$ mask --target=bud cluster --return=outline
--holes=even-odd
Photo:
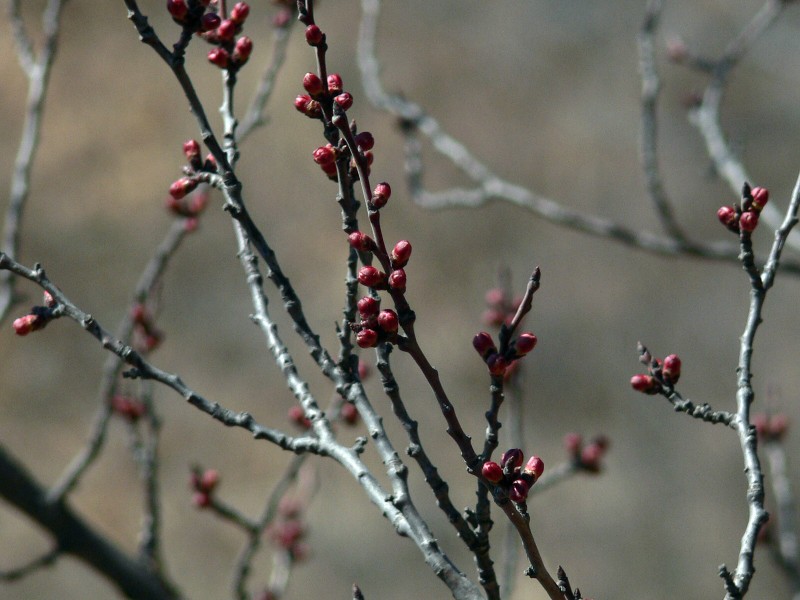
[[[536,335],[530,332],[524,332],[511,342],[505,351],[500,352],[494,342],[491,335],[487,332],[480,332],[473,337],[473,346],[487,365],[491,376],[504,376],[515,362],[533,350],[538,341]]]
[[[640,347],[640,362],[648,366],[648,373],[634,375],[630,381],[632,388],[637,391],[651,395],[668,392],[678,381],[680,377],[682,364],[678,355],[672,354],[662,359],[653,358],[645,347]]]
[[[752,416],[752,423],[756,430],[759,439],[768,442],[780,442],[785,435],[789,425],[789,420],[786,414],[780,413],[771,416],[766,414],[760,413]]]
[[[481,468],[481,476],[489,483],[504,490],[512,501],[516,503],[523,503],[527,498],[530,488],[541,476],[544,470],[544,462],[537,456],[531,456],[525,463],[522,449],[514,448],[506,451],[502,456],[499,464],[492,461],[486,461]]]
[[[195,507],[203,509],[211,506],[213,499],[213,494],[219,483],[220,477],[218,471],[212,469],[202,470],[196,466],[192,471],[190,478],[190,488],[194,491],[192,501]]]
[[[253,41],[247,36],[236,37],[241,33],[243,25],[250,13],[250,6],[245,2],[238,2],[232,7],[228,16],[224,18],[215,11],[216,2],[209,0],[167,0],[167,9],[175,22],[181,25],[184,29],[196,34],[215,46],[208,53],[208,61],[220,68],[236,71],[248,61],[253,47]]]
[[[300,561],[306,558],[309,553],[308,547],[303,541],[307,532],[307,528],[303,520],[304,505],[299,499],[289,496],[284,496],[278,506],[278,514],[276,519],[269,527],[267,531],[269,538],[275,546],[288,552],[292,560]]]
[[[110,403],[112,409],[116,414],[132,423],[136,422],[147,413],[147,408],[145,403],[139,398],[132,396],[120,394],[116,394],[111,398]]]
[[[356,342],[359,347],[364,348],[376,347],[380,341],[391,341],[396,338],[399,327],[399,317],[393,309],[380,309],[380,301],[370,296],[365,296],[358,301],[357,305],[360,321],[351,325],[352,329],[356,332]]]
[[[760,212],[769,200],[769,193],[766,188],[760,187],[750,188],[749,184],[745,182],[742,193],[742,205],[723,206],[718,209],[717,216],[721,223],[732,232],[737,233],[743,232],[748,234],[755,230],[758,224]]]
[[[32,306],[30,313],[18,318],[13,321],[12,326],[16,334],[20,336],[25,336],[32,332],[42,329],[55,317],[54,310],[57,304],[55,300],[49,292],[43,291],[43,300],[44,306]]]
[[[144,304],[138,303],[133,306],[131,312],[131,316],[134,326],[134,340],[133,344],[137,351],[144,353],[152,351],[163,341],[164,335],[162,331],[156,328],[153,315]]]
[[[192,231],[197,227],[199,216],[206,207],[209,199],[208,193],[204,190],[200,190],[195,194],[191,195],[205,178],[204,173],[217,173],[217,163],[213,156],[209,153],[203,161],[200,156],[201,152],[199,143],[193,139],[189,139],[183,145],[183,152],[189,164],[184,169],[186,175],[175,181],[169,186],[169,195],[166,201],[166,208],[175,215],[183,217],[187,219],[186,229]]]
[[[602,460],[609,447],[610,443],[609,439],[604,435],[600,435],[595,437],[586,444],[581,435],[576,433],[568,433],[564,438],[564,445],[574,465],[578,468],[593,474],[599,473],[602,468]]]

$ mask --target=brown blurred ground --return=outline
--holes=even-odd
[[[747,305],[747,280],[736,266],[657,258],[554,227],[508,205],[428,213],[410,205],[402,185],[401,143],[390,121],[363,102],[354,61],[356,2],[325,2],[316,13],[331,46],[329,62],[357,98],[352,113],[377,139],[374,173],[397,190],[384,218],[390,239],[409,237],[414,245],[408,293],[419,315],[418,334],[456,402],[466,429],[481,437],[488,383],[469,343],[499,264],[509,265],[519,286],[537,263],[544,275],[529,324],[541,340],[527,371],[526,443],[552,465],[562,460],[561,438],[566,431],[605,432],[614,440],[604,475],[578,478],[537,498],[530,510],[547,565],[562,564],[588,597],[603,598],[720,598],[719,563],[734,564],[747,512],[739,444],[731,432],[672,414],[665,402],[631,393],[627,381],[637,368],[635,345],[640,339],[660,355],[677,351],[684,361],[683,394],[723,410],[733,407],[736,358]],[[386,86],[418,101],[498,173],[566,204],[650,230],[656,229],[637,162],[639,87],[635,41],[644,2],[487,3],[415,0],[384,7],[381,55]],[[70,298],[110,327],[122,316],[138,274],[168,225],[162,198],[181,165],[180,143],[198,133],[179,90],[153,52],[138,42],[121,3],[95,0],[68,4],[26,220],[22,258],[28,265],[39,260]],[[291,400],[255,326],[228,219],[215,204],[165,280],[161,323],[168,337],[154,361],[229,408],[251,411],[263,423],[282,425]],[[246,143],[239,169],[247,200],[303,299],[312,324],[331,348],[340,312],[344,256],[334,191],[308,158],[322,141],[318,126],[296,114],[291,102],[314,59],[297,31],[269,111],[270,123]],[[254,515],[288,457],[238,431],[223,428],[162,389],[157,396],[164,418],[162,483],[167,566],[189,598],[229,598],[229,572],[242,539],[232,528],[188,507],[187,466],[197,461],[222,471],[224,496]],[[44,481],[52,481],[87,438],[103,351],[72,323],[58,322],[41,334],[18,340],[6,324],[0,334],[0,439]],[[331,462],[318,461],[322,488],[310,511],[312,559],[296,571],[289,598],[347,598],[352,581],[360,583],[368,599],[449,598],[410,542],[397,538],[351,480]],[[797,90],[800,12],[793,6],[733,77],[723,121],[753,174],[784,207],[797,174]],[[711,177],[701,142],[686,121],[680,100],[703,81],[676,66],[661,64],[665,87],[660,113],[666,182],[681,220],[695,238],[718,239],[726,235],[712,217],[718,205],[734,201],[726,187]],[[78,510],[125,548],[134,549],[141,502],[137,472],[126,450],[126,429],[116,422],[106,452],[73,498]],[[755,361],[757,402],[800,419],[797,403],[797,279],[783,278],[769,297]],[[669,5],[662,32],[679,32],[702,53],[716,54],[758,8],[760,3],[708,1]],[[459,506],[472,502],[473,490],[421,378],[399,355],[395,360],[404,394]],[[12,55],[9,28],[0,32],[0,198],[4,204],[24,106],[24,81]],[[0,586],[0,598],[114,598],[114,590],[81,565],[65,559],[55,567],[15,585]],[[5,505],[0,508],[0,567],[8,568],[47,547],[45,539]],[[247,98],[266,51],[270,5],[254,0],[250,27],[257,50],[242,78],[240,98]],[[206,65],[199,45],[190,51],[190,66],[213,118],[220,100],[218,74]],[[766,552],[760,553],[751,598],[784,598],[788,591]],[[449,527],[429,504],[430,492],[419,484],[416,499],[463,570],[472,568]],[[273,300],[273,309],[319,399],[332,393],[307,362]],[[432,188],[465,183],[434,157],[425,180]],[[162,2],[142,2],[159,32],[176,30],[161,15]],[[521,577],[515,598],[543,598],[541,591]],[[797,457],[799,435],[788,437],[789,460]],[[386,405],[373,380],[374,404]],[[405,438],[390,424],[398,449]]]

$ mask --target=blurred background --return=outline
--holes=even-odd
[[[403,183],[402,141],[391,119],[367,105],[354,60],[359,3],[327,1],[315,13],[329,41],[328,63],[356,98],[350,114],[376,137],[373,179],[391,181],[395,192],[382,217],[388,239],[412,241],[408,295],[418,315],[417,335],[453,398],[466,431],[480,440],[489,396],[486,371],[470,344],[500,266],[508,267],[519,292],[536,264],[542,268],[542,285],[526,324],[540,339],[524,367],[526,450],[553,466],[565,459],[564,433],[607,434],[613,442],[601,476],[579,476],[538,496],[530,504],[534,532],[548,567],[562,566],[587,598],[722,598],[718,564],[734,567],[747,514],[742,458],[734,433],[673,413],[666,400],[633,393],[628,379],[639,371],[635,344],[640,340],[659,356],[678,352],[684,363],[680,390],[686,398],[733,410],[738,346],[748,307],[748,280],[736,264],[657,257],[554,226],[508,204],[496,201],[478,209],[427,211],[413,205]],[[644,12],[644,1],[477,2],[411,0],[385,3],[380,22],[380,56],[385,87],[420,103],[496,173],[567,206],[645,230],[659,231],[638,162],[639,96],[636,37]],[[171,223],[163,202],[184,161],[180,144],[199,133],[177,84],[153,51],[140,43],[121,2],[87,0],[67,4],[23,230],[22,262],[41,262],[68,297],[111,329],[126,314],[139,273]],[[209,398],[272,426],[290,428],[286,415],[294,401],[250,318],[252,310],[229,219],[215,195],[198,232],[189,238],[164,279],[158,323],[167,336],[152,360]],[[316,63],[297,26],[268,111],[269,122],[245,142],[238,170],[247,202],[304,302],[309,320],[329,349],[336,351],[335,324],[342,314],[345,248],[334,186],[311,161],[312,150],[324,142],[318,123],[300,116],[291,103]],[[233,527],[191,506],[188,467],[195,462],[221,471],[220,496],[254,517],[291,456],[240,431],[224,428],[165,389],[155,390],[163,422],[161,482],[167,568],[188,598],[229,598],[231,568],[244,538]],[[18,339],[7,322],[0,332],[0,441],[43,482],[53,482],[88,438],[104,351],[72,322],[62,321],[35,335]],[[357,581],[368,599],[446,598],[450,596],[410,541],[398,538],[349,475],[330,460],[317,459],[319,490],[308,511],[310,557],[294,571],[287,598],[349,598],[351,583]],[[731,238],[714,217],[717,207],[737,200],[713,174],[700,137],[686,120],[685,97],[703,86],[704,78],[666,61],[664,41],[677,33],[698,53],[715,57],[761,7],[757,0],[669,2],[658,38],[663,90],[659,112],[663,174],[679,220],[698,241]],[[800,60],[800,8],[791,5],[733,75],[723,114],[724,126],[757,184],[770,187],[772,202],[785,210],[798,170]],[[114,420],[105,451],[71,499],[77,511],[115,542],[135,551],[143,497],[125,423]],[[770,293],[754,349],[756,407],[798,419],[797,277],[784,276]],[[393,363],[406,401],[458,507],[474,503],[474,489],[421,375],[398,352]],[[4,209],[25,106],[26,83],[13,54],[10,26],[4,25],[0,40],[0,208]],[[80,563],[67,559],[16,584],[0,584],[0,598],[116,598],[115,589]],[[48,539],[21,515],[0,502],[0,568],[8,569],[48,548]],[[270,21],[278,8],[262,0],[252,0],[246,31],[256,42],[251,62],[241,73],[238,102],[248,99],[269,56]],[[413,467],[414,498],[449,554],[471,576],[472,563]],[[221,76],[206,60],[204,43],[191,44],[187,64],[217,128]],[[273,313],[316,397],[325,404],[333,394],[295,338],[270,285]],[[754,599],[787,597],[789,586],[763,547],[750,595]],[[435,190],[469,183],[427,147],[426,186]],[[178,38],[161,1],[140,5],[166,43]],[[791,429],[786,442],[794,486],[798,488],[800,435]],[[521,564],[514,598],[545,598],[538,585],[523,578]],[[253,583],[265,583],[271,562],[268,549],[257,561]],[[376,377],[366,382],[374,405],[390,413]],[[23,3],[37,34],[43,0]],[[406,447],[403,431],[387,416],[386,423],[398,450]],[[755,236],[762,257],[772,237],[763,224]],[[29,303],[38,303],[39,290],[22,282]],[[342,431],[344,439],[365,433],[359,428]],[[381,474],[379,460],[368,450],[367,459]]]

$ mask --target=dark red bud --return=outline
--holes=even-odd
[[[395,268],[404,267],[408,262],[412,251],[412,247],[409,241],[405,240],[401,240],[396,244],[391,252],[392,263]]]
[[[197,180],[185,177],[175,181],[171,185],[169,191],[170,195],[177,200],[181,199],[196,188],[198,184]]]
[[[632,377],[630,382],[633,389],[640,392],[648,394],[654,394],[658,392],[659,388],[658,382],[650,375],[638,374]]]
[[[182,21],[186,16],[188,12],[188,6],[184,0],[167,0],[167,9],[170,14],[174,19],[178,21]]]
[[[490,334],[486,332],[480,332],[474,336],[472,343],[476,350],[482,358],[486,359],[490,353],[495,353],[497,350]]]
[[[357,145],[362,151],[366,151],[371,150],[374,146],[374,138],[370,132],[366,131],[360,133],[355,136],[355,140]]]
[[[517,339],[515,343],[515,349],[518,354],[524,355],[530,352],[537,344],[537,337],[533,333],[527,332],[523,332]]]
[[[247,62],[252,52],[253,46],[252,40],[247,36],[241,36],[236,42],[233,56],[234,60],[237,64],[241,65]]]
[[[214,48],[209,51],[207,57],[210,62],[220,68],[225,68],[229,65],[230,57],[228,51],[223,48],[217,47],[219,48]]]
[[[356,339],[357,345],[362,348],[368,348],[376,346],[378,339],[378,334],[374,329],[365,328],[360,330],[357,334]]]
[[[351,246],[357,250],[362,251],[367,251],[374,247],[375,247],[374,241],[367,235],[360,231],[356,231],[348,235],[348,241]]]
[[[303,78],[303,86],[306,91],[312,96],[317,96],[322,93],[323,89],[323,85],[321,79],[315,74],[310,72],[305,74]]]
[[[236,23],[229,19],[224,19],[219,25],[216,30],[216,33],[219,40],[224,41],[231,41],[236,33],[237,25]]]
[[[503,453],[500,463],[505,470],[512,471],[523,464],[524,459],[524,455],[521,449],[517,448],[512,448]]]
[[[397,313],[393,310],[389,309],[381,310],[377,318],[379,327],[388,333],[393,333],[397,331],[399,326],[399,321]]]
[[[358,281],[363,285],[369,287],[375,287],[379,285],[383,282],[385,276],[373,266],[364,266],[359,270],[358,277]]]
[[[490,374],[494,376],[503,376],[508,366],[506,359],[501,355],[496,353],[489,356],[486,361]]]
[[[314,47],[318,45],[322,42],[323,38],[323,33],[319,27],[315,24],[311,24],[306,28],[305,33],[305,38],[307,42],[310,46]]]
[[[399,291],[403,291],[406,289],[407,277],[405,271],[402,269],[395,269],[389,276],[388,283],[391,288]]]
[[[759,214],[754,211],[748,211],[741,214],[739,221],[739,225],[742,231],[750,233],[755,229],[758,224],[759,218]]]
[[[509,491],[509,498],[516,503],[521,503],[525,501],[529,492],[529,485],[524,479],[517,479],[512,484]]]
[[[346,111],[352,106],[353,102],[353,98],[351,94],[347,92],[343,92],[335,97],[334,100],[342,109]]]
[[[503,480],[503,471],[499,464],[492,461],[488,461],[484,463],[481,471],[484,478],[492,484],[496,484]]]
[[[721,223],[730,229],[733,228],[735,231],[736,213],[733,207],[729,206],[721,206],[717,212],[717,216]]]
[[[378,183],[373,191],[372,198],[372,204],[376,209],[385,206],[391,196],[391,188],[389,184],[385,182]]]
[[[358,301],[357,306],[359,312],[364,318],[378,314],[380,303],[372,297],[365,296]]]
[[[201,20],[200,29],[203,32],[207,32],[215,30],[218,28],[221,22],[221,19],[218,14],[211,12],[204,14]]]

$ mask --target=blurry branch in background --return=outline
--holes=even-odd
[[[608,238],[633,248],[664,255],[697,257],[714,260],[737,261],[738,246],[725,241],[713,242],[690,240],[674,220],[658,169],[657,158],[656,111],[659,83],[656,69],[653,37],[656,29],[661,7],[660,1],[651,1],[646,10],[646,17],[639,36],[640,68],[642,76],[642,160],[649,193],[667,235],[663,236],[627,226],[606,218],[571,209],[556,201],[544,197],[529,189],[499,177],[468,148],[446,132],[435,118],[427,113],[423,107],[397,94],[388,94],[381,81],[377,42],[377,34],[381,0],[361,0],[362,16],[358,44],[358,64],[367,98],[377,108],[397,117],[406,139],[406,168],[410,193],[417,204],[430,209],[480,206],[492,200],[503,200],[529,210],[552,223],[595,236]],[[422,184],[423,164],[420,135],[429,139],[433,149],[446,158],[476,186],[470,188],[454,188],[434,192],[424,189]],[[746,28],[746,43],[734,43],[737,58],[768,24],[762,25],[764,9],[755,20],[759,26]],[[726,77],[714,80],[713,92],[707,92],[717,103],[711,115],[719,138],[718,106]],[[800,262],[786,260],[781,266],[787,273],[800,274]],[[736,194],[746,178],[742,176],[734,186]],[[725,145],[727,162],[733,155]],[[768,5],[783,4],[770,1]],[[720,62],[727,64],[729,57]]]
[[[62,10],[66,0],[50,0],[42,13],[42,26],[44,38],[40,52],[36,53],[33,40],[23,19],[21,0],[9,0],[9,19],[13,34],[18,61],[28,80],[28,89],[22,133],[14,165],[8,204],[3,224],[0,250],[13,258],[18,258],[20,242],[20,230],[23,213],[30,189],[31,171],[38,146],[45,99],[47,95],[50,74],[57,47]],[[10,309],[17,300],[13,273],[0,270],[0,324],[4,321]]]

